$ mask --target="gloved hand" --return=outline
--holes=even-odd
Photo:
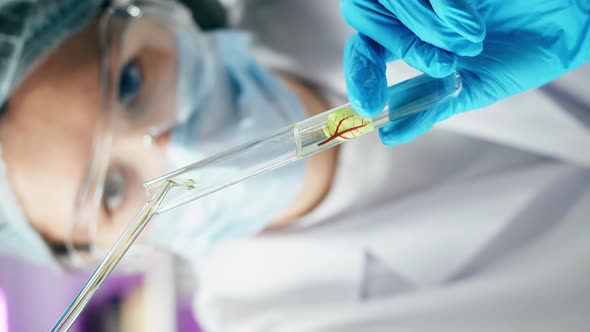
[[[381,112],[387,101],[385,69],[385,63],[400,59],[419,70],[433,77],[443,77],[457,70],[463,78],[463,91],[458,97],[449,103],[397,121],[379,130],[382,142],[388,146],[408,142],[430,129],[435,123],[446,119],[455,114],[483,107],[505,98],[543,85],[590,60],[590,0],[532,0],[526,1],[478,0],[342,0],[341,5],[345,20],[360,32],[349,39],[344,54],[344,68],[349,99],[356,110],[363,116],[373,116]]]

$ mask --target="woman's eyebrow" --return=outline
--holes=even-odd
[[[48,243],[48,244],[53,255],[57,256],[58,257],[63,257],[68,255],[68,251],[66,246],[62,243]]]
[[[2,119],[4,115],[8,113],[8,101],[7,101],[0,105],[0,120]]]
[[[57,256],[58,257],[63,257],[68,256],[69,252],[69,251],[65,243],[53,240],[48,237],[44,234],[40,234],[43,239],[48,246],[53,255]],[[89,250],[90,246],[87,244],[76,244],[76,248],[78,248],[81,250],[85,251]]]

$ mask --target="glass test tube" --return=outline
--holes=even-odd
[[[190,165],[145,183],[149,199],[145,206],[136,216],[97,268],[52,329],[52,332],[68,331],[94,294],[107,278],[153,216],[212,193],[239,182],[325,150],[358,136],[371,132],[390,122],[449,101],[460,93],[462,85],[458,73],[441,79],[435,79],[422,75],[392,86],[388,88],[388,104],[380,114],[372,118],[363,118],[354,112],[350,104],[340,106],[277,131],[267,136]],[[238,172],[227,172],[222,176],[214,170],[232,165]],[[207,176],[213,171],[214,176]]]
[[[343,105],[274,132],[269,135],[197,162],[145,183],[148,198],[167,181],[179,183],[190,183],[190,190],[171,190],[160,205],[156,213],[161,213],[255,176],[275,169],[340,144],[355,137],[374,131],[392,121],[420,112],[449,101],[460,93],[462,86],[460,75],[455,73],[444,78],[437,79],[422,75],[388,87],[388,103],[382,112],[373,118],[363,118],[355,112],[350,104]],[[219,169],[234,170],[221,173]]]
[[[144,206],[132,221],[87,281],[51,330],[53,332],[62,332],[69,331],[73,324],[97,291],[111,273],[151,219],[157,213],[157,208],[172,186],[170,183],[166,183],[148,200]]]

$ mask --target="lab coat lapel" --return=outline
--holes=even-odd
[[[446,281],[459,274],[478,254],[484,248],[504,230],[508,227],[524,206],[531,204],[541,191],[550,187],[556,177],[563,172],[563,164],[549,164],[534,170],[527,169],[480,180],[464,185],[451,184],[429,192],[422,193],[404,200],[397,204],[384,206],[362,217],[366,220],[381,220],[390,224],[389,227],[379,227],[379,222],[366,227],[376,227],[364,238],[372,254],[418,288],[433,286]]]
[[[456,280],[467,278],[490,266],[503,257],[507,257],[539,239],[559,226],[575,208],[581,200],[585,198],[590,187],[590,172],[586,169],[564,166],[564,171],[534,197],[529,204],[524,205],[509,223],[485,246],[475,255],[471,261],[460,269],[451,279]]]
[[[588,89],[574,89],[568,88],[567,93],[561,93],[563,87],[579,86],[584,81],[588,84],[588,78],[590,74],[590,65],[587,65],[540,89],[533,90],[507,99],[484,109],[457,115],[450,119],[439,124],[440,128],[464,134],[517,148],[537,154],[561,160],[585,167],[590,167],[590,101],[588,95]]]

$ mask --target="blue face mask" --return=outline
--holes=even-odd
[[[167,152],[169,166],[175,169],[241,144],[304,118],[303,108],[296,97],[274,76],[256,63],[250,54],[250,40],[246,34],[235,31],[223,31],[208,35],[208,43],[211,50],[210,66],[203,66],[200,52],[191,41],[192,35],[181,33],[177,35],[179,71],[177,106],[177,119],[181,124],[174,129]],[[299,162],[235,185],[159,216],[154,222],[146,242],[167,249],[188,259],[195,259],[206,253],[213,245],[228,240],[251,236],[261,231],[286,207],[303,185],[304,164]],[[241,165],[230,168],[217,170],[224,173],[237,171]]]

